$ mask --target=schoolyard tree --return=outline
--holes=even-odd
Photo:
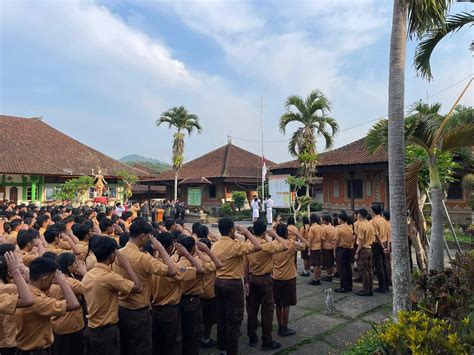
[[[201,133],[202,129],[197,115],[189,113],[184,106],[171,107],[168,111],[163,112],[160,117],[156,122],[157,127],[163,124],[168,124],[170,128],[175,128],[176,131],[173,136],[172,161],[173,168],[175,172],[174,193],[174,200],[176,201],[178,197],[177,195],[178,187],[178,177],[180,169],[184,163],[184,145],[185,131],[189,136],[195,130],[199,133]]]
[[[232,198],[235,208],[237,208],[239,212],[244,206],[247,201],[247,197],[245,192],[243,191],[233,191],[232,194]]]
[[[296,122],[299,126],[293,134],[289,141],[288,146],[289,153],[299,160],[300,166],[299,174],[305,181],[306,188],[307,210],[308,216],[310,213],[310,203],[309,188],[314,176],[317,162],[316,143],[318,137],[323,137],[325,141],[325,149],[330,149],[334,143],[334,137],[337,132],[339,127],[335,119],[329,116],[332,108],[330,101],[320,90],[313,90],[304,100],[302,97],[295,95],[288,97],[285,103],[286,112],[281,115],[279,124],[281,133],[286,134],[287,126]]]
[[[73,179],[66,180],[64,184],[56,189],[53,195],[53,198],[63,201],[67,200],[72,201],[77,201],[84,202],[86,198],[86,195],[90,188],[94,187],[94,178],[90,176],[80,176],[80,177]]]

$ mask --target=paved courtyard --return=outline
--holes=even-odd
[[[329,317],[326,313],[325,298],[325,289],[330,288],[334,289],[339,287],[339,278],[332,282],[323,282],[321,286],[311,286],[306,284],[311,278],[298,276],[297,281],[298,304],[290,309],[289,327],[298,331],[296,335],[284,338],[277,335],[278,325],[274,316],[274,340],[282,343],[282,347],[275,354],[341,354],[358,336],[371,328],[370,324],[385,319],[391,315],[391,308],[392,294],[376,294],[372,297],[359,297],[353,293],[345,294],[333,293],[335,302],[335,313]],[[239,350],[241,354],[260,354],[261,338],[256,348],[249,347],[246,329],[246,314],[242,323]],[[358,291],[363,287],[360,283],[354,283],[354,291]],[[209,354],[219,354],[215,348],[202,353]],[[298,258],[298,271],[302,271],[302,263]],[[212,338],[215,339],[216,330],[214,326]],[[257,333],[261,336],[260,327]],[[215,232],[214,228],[210,229]]]

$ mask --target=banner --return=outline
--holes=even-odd
[[[188,188],[188,199],[187,204],[190,206],[201,206],[201,188],[199,187],[195,188]]]
[[[290,187],[286,180],[288,176],[286,175],[273,175],[269,177],[269,193],[271,197],[274,202],[274,208],[290,208]]]

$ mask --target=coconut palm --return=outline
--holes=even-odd
[[[474,13],[463,12],[462,13],[453,15],[446,17],[445,22],[440,24],[426,34],[418,45],[415,52],[414,65],[417,72],[421,77],[428,79],[432,79],[432,75],[430,63],[430,59],[433,52],[438,43],[449,34],[453,34],[457,32],[465,26],[470,26],[474,25]]]
[[[292,123],[297,123],[301,125],[293,134],[289,142],[288,147],[289,152],[292,156],[297,157],[300,163],[300,169],[301,175],[306,179],[306,194],[307,212],[310,213],[309,192],[309,185],[314,174],[316,166],[316,140],[318,136],[323,136],[325,143],[325,149],[331,148],[334,143],[334,137],[337,132],[339,127],[335,119],[329,116],[331,109],[331,104],[328,98],[319,90],[314,90],[304,99],[299,96],[293,95],[287,98],[285,105],[287,111],[281,116],[279,125],[282,133],[285,134],[287,126]]]
[[[160,117],[156,122],[157,126],[167,123],[171,129],[173,126],[176,130],[173,137],[172,161],[175,172],[174,199],[176,201],[178,197],[177,195],[178,183],[177,183],[179,171],[184,162],[184,143],[185,131],[189,136],[195,129],[199,134],[202,130],[198,116],[194,114],[190,114],[184,106],[171,107],[169,110],[162,113]]]
[[[407,37],[419,37],[443,22],[451,0],[433,0],[429,2],[422,0],[393,0],[393,11],[389,61],[388,117],[388,144],[389,166],[389,187],[392,233],[392,256],[393,308],[393,316],[397,320],[398,311],[410,309],[410,274],[407,234],[406,205],[404,171],[405,148],[404,135],[404,102],[406,45]]]
[[[439,115],[440,104],[429,105],[418,101],[412,108],[409,115],[406,119],[404,130],[407,144],[419,147],[426,153],[427,159],[423,160],[415,160],[411,165],[407,167],[405,176],[407,185],[409,187],[408,204],[414,212],[418,212],[418,198],[415,190],[410,187],[417,185],[418,178],[421,168],[426,164],[429,172],[429,187],[431,195],[432,205],[431,217],[432,223],[428,265],[429,270],[443,271],[444,267],[444,258],[443,251],[444,245],[442,204],[444,199],[443,186],[438,161],[441,155],[446,152],[454,153],[470,161],[470,151],[465,148],[472,146],[472,138],[474,134],[474,123],[468,120],[454,118],[451,114],[445,116]],[[367,137],[369,151],[374,152],[382,145],[386,145],[387,120],[381,120],[371,129]]]

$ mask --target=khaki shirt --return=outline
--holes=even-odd
[[[18,297],[17,288],[15,284],[4,284],[0,279],[0,348],[7,348],[16,347],[16,339],[17,329],[15,323],[15,317],[14,315],[16,308]]]
[[[204,259],[202,262],[205,272],[203,279],[203,293],[201,294],[201,298],[210,299],[215,297],[215,293],[214,284],[216,277],[216,267],[214,263],[208,255],[204,253]]]
[[[7,242],[14,245],[17,245],[17,239],[18,231],[11,231],[7,239]]]
[[[357,230],[357,243],[358,245],[362,245],[363,248],[370,248],[375,239],[375,233],[372,225],[370,221],[365,220],[363,221],[358,221]]]
[[[28,252],[24,250],[20,250],[20,252],[19,252],[25,265],[25,266],[29,267],[34,259],[38,258],[40,256],[37,254],[32,252]]]
[[[318,224],[312,224],[310,227],[308,234],[308,238],[309,246],[310,250],[321,250],[321,237],[322,229],[320,225]]]
[[[305,250],[305,244],[291,240],[293,241],[290,241],[288,250],[276,253],[272,255],[273,263],[273,271],[272,278],[276,280],[289,280],[297,277],[297,271],[295,263],[295,255],[297,251],[301,251]]]
[[[336,227],[335,240],[335,247],[350,248],[354,247],[353,246],[353,242],[354,238],[353,231],[351,227],[345,223]]]
[[[322,249],[333,250],[335,247],[335,240],[336,228],[331,224],[327,224],[329,225],[323,225],[321,228],[321,233]]]
[[[181,295],[187,295],[200,296],[203,292],[203,288],[204,284],[203,280],[204,278],[204,274],[196,274],[195,278],[187,280],[181,280]],[[187,258],[181,257],[178,262],[188,268],[192,267],[192,265]],[[202,267],[205,267],[204,263],[202,263]]]
[[[254,253],[247,256],[249,268],[250,275],[259,276],[272,273],[273,266],[272,255],[278,252],[283,251],[283,246],[277,241],[273,242],[269,242],[262,238],[258,238],[261,246],[262,250]]]
[[[57,245],[51,244],[48,243],[46,247],[44,248],[44,252],[52,252],[56,254],[57,255],[61,254],[65,252],[67,252],[67,250],[60,248]]]
[[[51,317],[66,315],[66,301],[53,298],[47,296],[39,289],[34,286],[30,285],[29,286],[34,298],[34,304],[30,307],[17,309],[15,316],[15,322],[18,330],[17,337],[17,347],[24,351],[47,348],[51,346],[54,338],[52,330],[52,326]]]
[[[127,309],[140,309],[149,305],[151,297],[151,286],[150,281],[151,275],[156,274],[162,276],[166,276],[168,271],[168,266],[147,253],[140,250],[136,244],[129,242],[119,252],[126,256],[129,261],[132,268],[137,275],[143,288],[143,293],[132,293],[119,297],[119,305]],[[129,276],[125,269],[114,263],[112,266],[112,270],[128,280]]]
[[[388,230],[387,221],[381,216],[376,214],[370,222],[372,225],[374,230],[375,236],[376,234],[379,238],[382,244],[387,242],[388,240],[388,234],[389,234]]]
[[[300,233],[302,237],[303,235],[303,238],[307,239],[309,231],[310,226],[308,225],[304,225],[304,226],[300,228]]]
[[[288,228],[288,239],[291,240],[297,240],[298,228],[294,225],[288,225],[287,230]]]
[[[216,274],[217,278],[224,279],[243,279],[244,275],[244,256],[253,253],[255,249],[253,244],[248,241],[243,242],[223,235],[219,240],[212,245],[212,251],[220,260],[223,266],[217,270]]]
[[[77,257],[81,260],[85,261],[86,260],[86,256],[88,251],[89,245],[87,241],[79,241],[77,244],[78,250],[79,248],[80,253]]]
[[[106,265],[102,263],[97,263],[94,268],[87,272],[82,281],[82,285],[84,290],[84,296],[87,306],[88,327],[93,328],[97,328],[112,324],[118,323],[118,301],[119,295],[123,297],[129,294],[134,286],[134,282],[124,278],[120,275],[114,272]]]
[[[196,268],[187,266],[181,261],[176,262],[176,276],[166,276],[152,275],[151,282],[152,298],[151,302],[153,306],[162,305],[175,305],[179,303],[181,298],[181,283],[187,281],[192,280],[196,278]]]
[[[89,251],[89,253],[86,258],[85,261],[86,265],[86,269],[89,271],[96,266],[97,262],[97,260],[94,253],[91,251]]]
[[[65,315],[58,317],[52,317],[52,325],[54,334],[62,335],[74,333],[84,328],[85,324],[84,323],[82,307],[76,310],[67,312]],[[84,292],[81,282],[71,277],[66,276],[66,280],[79,301],[82,297]],[[59,300],[65,300],[64,295],[60,285],[52,284],[48,295]]]

